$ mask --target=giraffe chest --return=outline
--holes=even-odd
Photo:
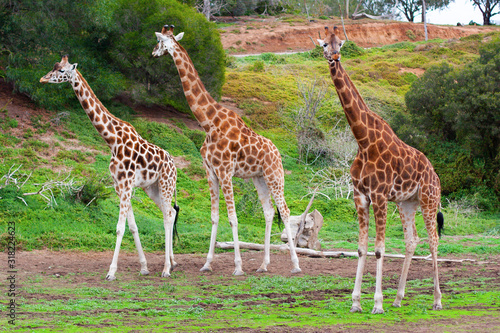
[[[175,167],[173,161],[166,152],[159,148],[146,142],[140,144],[138,149],[132,148],[131,150],[127,145],[122,146],[114,151],[110,163],[110,171],[116,184],[127,184],[133,187],[146,187],[151,185],[158,181],[163,174],[167,175],[175,173]]]

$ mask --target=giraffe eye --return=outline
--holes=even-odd
[[[59,72],[64,73],[66,71],[62,70],[59,70]]]

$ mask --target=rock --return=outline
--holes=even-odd
[[[298,247],[319,250],[321,247],[318,237],[319,232],[323,224],[323,218],[319,211],[315,210],[314,211],[306,215],[305,225],[302,233],[299,237],[297,244]],[[290,216],[289,223],[290,221],[290,226],[293,237],[297,234],[298,227],[300,223],[301,216]],[[280,239],[287,244],[288,238],[284,229]]]

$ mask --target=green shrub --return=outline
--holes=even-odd
[[[259,60],[256,60],[252,66],[252,70],[255,72],[264,72],[265,68],[264,66],[264,62]]]
[[[316,45],[315,48],[310,51],[309,50],[310,57],[314,59],[317,58],[322,58],[324,57],[323,52],[323,47],[318,45]]]
[[[412,39],[412,41],[416,39],[417,36],[415,34],[412,30],[408,30],[406,31],[406,35],[411,41]]]
[[[365,53],[364,49],[358,46],[358,45],[351,41],[346,41],[342,47],[341,52],[342,57],[349,58],[354,58],[362,55]]]
[[[69,54],[69,62],[80,64],[78,68],[101,101],[105,103],[127,88],[131,97],[141,103],[157,103],[170,104],[189,113],[177,71],[170,56],[155,60],[150,56],[156,41],[154,32],[161,30],[164,24],[173,24],[186,33],[182,44],[190,55],[203,82],[214,98],[219,98],[224,80],[224,53],[216,26],[193,9],[174,0],[135,1],[129,0],[104,1],[96,0],[60,0],[48,1],[18,0],[15,5],[4,8],[0,28],[0,44],[10,52],[6,74],[7,79],[15,82],[16,90],[29,96],[40,105],[52,109],[78,104],[69,85],[43,85],[38,82],[40,78],[53,68],[55,62],[60,61],[62,55]],[[36,22],[37,33],[33,33],[33,22]]]

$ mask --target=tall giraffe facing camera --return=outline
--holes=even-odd
[[[416,209],[420,205],[428,235],[433,268],[434,290],[434,310],[442,310],[437,263],[437,250],[440,232],[444,222],[439,209],[441,192],[440,181],[431,164],[424,154],[400,140],[388,124],[368,107],[340,62],[340,49],[344,42],[340,37],[340,30],[335,26],[332,34],[325,26],[326,39],[318,41],[324,49],[324,57],[328,60],[331,76],[350,127],[358,144],[358,152],[350,171],[354,187],[354,199],[359,221],[359,241],[358,249],[359,257],[354,290],[352,294],[353,305],[350,312],[362,312],[360,303],[362,278],[366,260],[368,243],[369,208],[372,204],[376,225],[375,253],[377,257],[375,302],[372,314],[383,313],[382,274],[385,249],[385,232],[387,212],[387,205],[389,201],[396,203],[402,221],[406,246],[405,258],[396,297],[393,306],[400,307],[403,298],[409,268],[418,240],[415,222]]]

